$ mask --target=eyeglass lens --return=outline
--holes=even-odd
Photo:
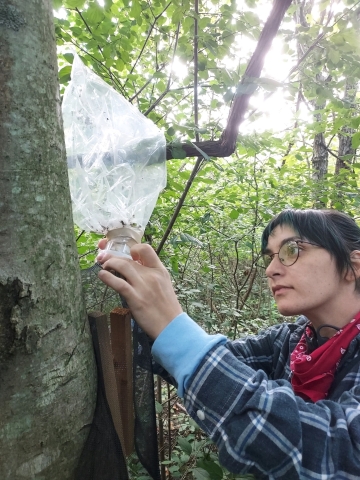
[[[279,259],[282,264],[286,266],[290,266],[295,263],[298,257],[299,253],[299,248],[297,243],[293,241],[290,241],[283,244],[278,253]],[[266,268],[269,266],[275,254],[271,255],[264,255],[263,260]]]

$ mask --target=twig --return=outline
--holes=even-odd
[[[202,166],[203,161],[203,157],[198,157],[194,167],[188,180],[185,186],[185,188],[180,198],[173,215],[164,234],[156,251],[158,255],[161,251],[170,233],[184,202],[188,192],[197,174],[200,170]]]
[[[151,25],[144,43],[142,48],[139,54],[130,71],[129,74],[128,78],[133,72],[137,64],[140,59],[149,40],[155,25],[158,20],[165,12],[168,9],[172,2],[170,1],[165,7],[161,13],[155,17],[153,22]],[[127,80],[126,79],[124,86],[125,88],[127,81]]]
[[[157,68],[153,76],[150,77],[145,83],[129,100],[131,102],[136,98],[137,98],[142,91],[153,81],[155,73],[157,73],[163,70],[163,68],[167,65],[164,63],[159,67]]]
[[[166,478],[165,466],[162,462],[165,460],[164,447],[164,438],[163,423],[162,416],[158,414],[158,428],[159,448],[159,452],[160,468],[161,480],[165,480]],[[156,399],[159,404],[163,403],[162,402],[162,394],[161,390],[162,384],[162,379],[158,374],[156,381],[156,389],[157,387],[156,395]]]
[[[187,411],[181,404],[177,403],[176,404],[175,403],[176,407],[183,411],[183,412],[187,414],[188,413]]]
[[[83,229],[76,239],[76,243],[80,238],[85,232],[85,229],[84,231]]]
[[[236,308],[237,309],[238,309],[239,301],[239,293],[237,277],[237,271],[239,263],[239,262],[238,241],[235,241],[234,244],[235,251],[236,255],[236,259],[234,271],[233,272],[234,284],[237,291]]]
[[[168,93],[170,91],[170,87],[172,79],[172,68],[174,61],[177,47],[178,39],[180,28],[180,22],[177,27],[176,35],[175,40],[175,44],[173,54],[169,76],[166,88],[165,90],[152,105],[148,108],[144,114],[146,116],[155,108]]]
[[[195,165],[187,182],[184,190],[180,198],[177,206],[161,241],[157,249],[157,254],[160,253],[169,235],[182,207],[188,192],[197,174],[200,170],[203,164],[204,160],[203,156],[198,156]],[[198,25],[197,21],[199,4],[198,6],[198,0],[195,0],[194,36],[194,118],[195,126],[198,127],[198,101],[197,80],[198,64],[197,66],[198,42]],[[197,130],[195,133],[196,141],[199,142],[199,134]],[[178,32],[180,26],[178,24]]]
[[[199,128],[198,121],[198,26],[199,4],[199,0],[195,0],[195,4],[194,6],[195,10],[194,23],[194,122],[197,129]],[[197,143],[200,140],[198,130],[196,130],[195,136]]]
[[[171,436],[171,406],[169,397],[170,395],[170,387],[169,383],[167,383],[167,387],[168,401],[168,406],[167,410],[168,418],[168,460],[171,460],[172,453]]]
[[[82,14],[77,7],[75,9],[76,11],[79,15],[86,27],[90,34],[93,35],[92,32],[92,31],[84,18]]]
[[[119,80],[115,77],[114,76],[110,68],[105,66],[104,66],[101,61],[102,66],[105,68],[109,75],[110,79],[114,85],[118,85],[118,86],[124,95],[124,89]],[[75,9],[85,25],[89,33],[93,36],[92,30],[91,29],[80,11],[77,7]],[[97,46],[101,54],[105,60],[106,60],[104,56],[102,47],[98,44]]]

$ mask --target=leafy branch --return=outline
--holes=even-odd
[[[286,11],[291,4],[291,0],[275,0],[270,14],[261,33],[258,43],[247,67],[244,75],[237,89],[237,92],[228,117],[227,124],[219,140],[215,141],[210,140],[194,143],[209,156],[218,157],[223,157],[231,155],[235,150],[239,127],[243,120],[249,103],[250,98],[254,90],[254,84],[253,79],[259,78],[264,64],[265,57],[278,30]],[[180,146],[185,152],[186,156],[197,156],[197,149],[193,146],[185,143]],[[167,159],[173,158],[172,148],[167,147]]]

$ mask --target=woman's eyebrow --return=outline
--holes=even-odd
[[[300,235],[294,235],[296,236],[289,237],[282,240],[279,246],[279,251],[281,247],[286,243],[293,240],[300,240],[302,239],[298,236]],[[267,247],[263,252],[263,254],[267,254],[268,255],[272,254],[272,250]],[[276,251],[275,253],[277,253]]]

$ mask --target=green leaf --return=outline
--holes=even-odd
[[[338,63],[340,60],[340,53],[338,49],[330,48],[328,51],[328,57],[334,65],[338,64]]]
[[[184,32],[185,33],[190,32],[193,27],[194,23],[194,19],[192,17],[188,16],[183,20],[182,25]]]
[[[173,180],[169,180],[167,187],[168,185],[168,187],[180,192],[183,192],[184,188],[181,184]]]
[[[179,269],[178,260],[177,258],[173,256],[170,261],[171,265],[171,266],[173,273],[177,274],[179,273]]]
[[[352,147],[353,149],[357,149],[359,147],[360,143],[360,132],[356,132],[352,137]]]
[[[198,182],[201,182],[207,184],[215,184],[216,182],[217,181],[211,178],[202,177],[198,177],[196,178]]]
[[[223,476],[223,471],[221,467],[216,463],[213,460],[201,459],[197,461],[197,466],[205,470],[209,473],[211,480],[222,480]]]
[[[65,75],[60,78],[59,79],[59,83],[63,85],[63,84],[67,84],[71,79],[70,73],[69,75]]]
[[[182,159],[186,158],[186,152],[180,147],[172,147],[171,152],[172,150],[172,155],[174,159]]]
[[[259,17],[252,12],[248,11],[243,14],[243,16],[244,22],[248,23],[251,26],[255,26],[259,25]]]
[[[141,12],[142,11],[141,6],[139,0],[133,0],[130,12],[130,17],[134,18],[137,20],[140,18]]]
[[[72,68],[72,66],[70,65],[68,65],[64,67],[60,70],[58,74],[60,79],[62,77],[63,77],[67,75],[70,75]]]
[[[211,160],[211,162],[215,167],[218,170],[222,172],[223,171],[224,171],[223,167],[218,163],[213,160]]]
[[[270,91],[274,91],[278,88],[283,87],[283,85],[282,83],[270,78],[261,77],[263,78],[259,78],[258,83],[261,86],[266,89]]]
[[[191,455],[192,451],[192,447],[191,443],[184,438],[180,437],[178,439],[178,443],[180,447],[186,454]]]
[[[79,9],[83,8],[84,5],[86,0],[64,0],[64,6],[67,8],[79,8]]]
[[[62,7],[63,1],[64,0],[53,0],[53,8],[56,10],[60,9]]]
[[[202,247],[203,246],[202,242],[201,242],[197,239],[186,233],[182,233],[181,232],[180,237],[183,242],[188,242],[192,243],[197,244],[197,245]]]
[[[120,6],[114,2],[110,8],[111,13],[115,14],[113,15],[117,15],[119,14]]]
[[[252,95],[256,90],[258,86],[258,84],[257,79],[253,79],[247,78],[249,79],[244,79],[237,87],[236,91],[236,95]]]
[[[206,308],[205,307],[205,305],[203,303],[199,302],[190,302],[191,306],[196,307],[202,309]]]
[[[229,215],[230,218],[234,220],[238,218],[239,216],[239,212],[236,210],[232,210]]]
[[[118,58],[115,63],[117,70],[120,72],[124,69],[125,65],[123,60],[120,58]]]
[[[205,152],[192,142],[190,141],[187,142],[192,145],[206,160],[210,160],[210,158]]]
[[[63,56],[68,63],[72,64],[74,59],[74,55],[71,53],[67,53],[63,54]]]
[[[180,7],[175,10],[172,16],[171,22],[174,24],[177,24],[183,19],[184,15],[183,9]]]
[[[179,470],[179,466],[178,465],[174,465],[170,467],[169,468],[169,472],[173,473],[172,474],[178,471]]]
[[[84,13],[84,17],[87,22],[91,24],[96,24],[101,22],[104,18],[105,17],[103,9],[96,3],[92,3],[89,7]]]
[[[158,414],[162,413],[163,410],[163,406],[157,401],[155,401],[155,405],[156,413]]]
[[[353,118],[350,123],[351,123],[351,126],[356,129],[360,126],[360,117],[356,117],[358,118]]]
[[[286,14],[292,16],[297,10],[300,7],[297,5],[291,5],[287,10]]]
[[[208,472],[205,470],[201,468],[198,467],[192,470],[195,479],[198,480],[212,480]]]

